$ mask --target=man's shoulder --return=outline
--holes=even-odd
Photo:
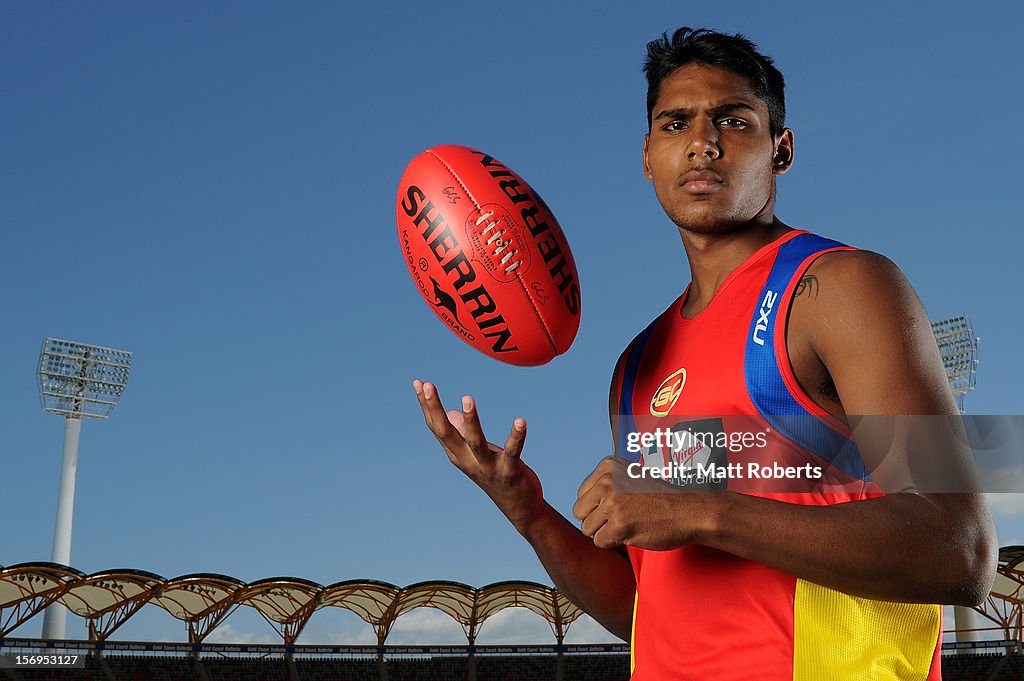
[[[907,296],[916,296],[902,271],[894,262],[884,255],[870,250],[839,250],[822,254],[804,272],[801,283],[811,287],[817,300],[820,314],[831,312],[841,314],[845,310],[855,309],[869,312],[878,308],[889,308],[905,300]]]
[[[828,274],[833,276],[870,277],[886,277],[900,272],[899,268],[886,256],[874,251],[855,248],[827,252],[816,258],[809,268],[808,272],[813,270],[823,274]]]
[[[907,349],[904,345],[913,337],[916,348],[930,339],[930,327],[923,305],[900,268],[886,256],[869,250],[844,250],[826,253],[811,263],[796,286],[792,304],[790,338],[794,342],[807,341],[830,370],[834,370],[836,362],[855,357],[862,359],[861,352],[876,356],[880,353],[903,354]]]

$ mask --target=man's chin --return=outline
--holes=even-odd
[[[685,214],[677,216],[670,216],[673,222],[682,230],[696,234],[709,235],[728,233],[740,228],[747,222],[730,216],[724,216],[719,213],[712,212],[698,213],[694,211],[689,211]]]

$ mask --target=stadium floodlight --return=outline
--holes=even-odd
[[[960,411],[964,412],[964,396],[975,388],[976,370],[979,363],[978,354],[978,346],[980,339],[975,336],[969,319],[964,315],[932,323],[932,330],[937,342],[950,386]]]
[[[63,416],[65,420],[65,433],[54,538],[51,562],[66,565],[70,563],[71,537],[79,436],[82,418],[107,419],[127,384],[132,362],[132,353],[104,347],[51,338],[45,338],[37,370],[42,406],[45,411]],[[44,617],[42,637],[49,639],[63,639],[65,635],[66,611],[62,605],[54,604],[47,608]]]

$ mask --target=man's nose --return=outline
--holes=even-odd
[[[705,157],[711,160],[719,159],[721,152],[718,143],[718,130],[711,120],[700,123],[694,123],[691,129],[691,137],[687,151],[688,159],[695,160],[701,157]]]

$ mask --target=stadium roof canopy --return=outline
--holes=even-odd
[[[168,582],[154,595],[153,602],[176,618],[185,622],[188,628],[189,642],[196,643],[201,641],[229,614],[237,607],[236,593],[245,586],[244,582],[231,577],[217,574],[200,573],[181,576]]]
[[[447,614],[462,626],[471,646],[486,619],[507,607],[524,607],[547,620],[558,643],[562,643],[569,624],[583,613],[555,589],[537,583],[521,581],[500,582],[477,588],[454,581],[421,582],[404,588],[385,582],[370,580],[348,580],[325,587],[309,580],[286,577],[264,579],[248,584],[228,576],[216,574],[190,574],[171,579],[141,570],[108,570],[89,575],[55,563],[25,563],[0,569],[0,639],[57,601],[88,622],[89,640],[103,641],[144,606],[151,603],[186,623],[189,643],[200,643],[235,609],[242,606],[253,608],[278,632],[286,645],[293,645],[310,618],[321,608],[338,607],[350,610],[373,627],[379,644],[383,645],[398,616],[420,607],[431,607]]]
[[[1024,546],[1010,546],[1001,548],[999,553],[997,574],[991,592],[995,596],[1014,603],[1019,606],[1024,598]]]
[[[279,634],[285,645],[293,645],[310,618],[323,608],[336,607],[351,611],[372,626],[381,647],[399,616],[420,607],[435,608],[453,618],[463,629],[469,644],[473,646],[485,620],[508,607],[528,608],[549,623],[557,644],[562,644],[569,625],[584,613],[554,588],[528,581],[503,581],[477,588],[454,581],[425,581],[404,587],[377,580],[347,580],[324,586],[308,580],[288,577],[267,578],[249,584],[221,574],[190,574],[170,579],[140,570],[109,570],[88,575],[69,567],[53,563],[35,562],[0,568],[0,639],[4,637],[57,601],[87,621],[90,640],[103,641],[144,606],[151,603],[186,623],[189,643],[200,643],[239,606],[254,608]],[[996,579],[986,603],[975,610],[1002,627],[1007,639],[1022,640],[1024,631],[1024,545],[1000,548]]]
[[[989,595],[983,605],[975,610],[996,624],[1003,630],[1005,639],[1024,642],[1024,546],[1008,546],[1000,549],[997,564],[997,572]]]
[[[62,595],[70,584],[85,577],[84,573],[62,565],[46,562],[31,562],[0,569],[0,637],[4,637],[8,633],[36,615]]]

